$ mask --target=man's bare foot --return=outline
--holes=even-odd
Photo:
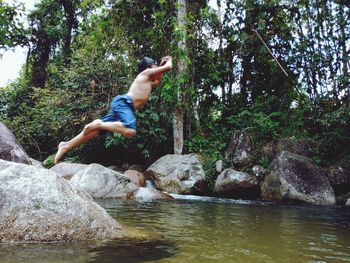
[[[98,130],[102,121],[100,120],[94,120],[94,121],[86,125],[83,130],[84,135],[87,135]]]
[[[54,159],[54,163],[57,164],[64,156],[68,151],[67,142],[61,142],[58,146],[58,150],[56,154]]]

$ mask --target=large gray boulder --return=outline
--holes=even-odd
[[[76,187],[85,191],[89,194],[94,198],[114,198],[127,199],[132,193],[139,188],[126,176],[122,174],[107,168],[99,164],[94,163],[87,166],[88,167],[80,171],[73,176],[70,181]]]
[[[57,164],[50,168],[50,170],[54,171],[64,178],[69,180],[78,172],[83,170],[89,166],[86,164],[75,163],[65,162],[61,162]]]
[[[300,202],[318,205],[331,205],[335,204],[335,199],[334,192],[329,181],[326,176],[326,170],[314,164],[312,160],[302,156],[285,151],[284,151],[269,165],[269,174],[266,176],[261,189],[263,198],[276,201],[283,201]]]
[[[204,171],[196,154],[179,155],[175,154],[170,154],[162,157],[154,163],[145,171],[144,175],[148,178],[153,180],[157,189],[170,193],[187,194],[191,194],[196,192],[195,184],[200,181],[204,179],[205,175]]]
[[[94,202],[90,196],[73,186],[54,172],[47,169],[42,169],[34,167],[30,165],[21,164],[0,160],[0,242],[42,242],[61,241],[94,239],[107,238],[121,238],[127,236],[127,231],[117,222],[101,207]]]
[[[214,188],[214,192],[216,195],[235,198],[247,198],[252,199],[256,198],[260,196],[260,187],[258,182],[255,177],[244,172],[237,171],[230,169],[226,169],[217,177]]]
[[[4,124],[0,122],[0,159],[20,163],[31,164],[31,162],[30,158],[14,135]]]

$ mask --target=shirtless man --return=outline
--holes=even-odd
[[[68,141],[60,143],[54,159],[55,164],[59,162],[64,156],[66,154],[74,148],[99,135],[99,131],[102,130],[118,133],[126,137],[132,137],[136,135],[136,121],[134,111],[138,109],[142,106],[147,103],[149,97],[153,87],[159,85],[162,79],[164,73],[172,69],[172,60],[171,56],[167,56],[162,59],[159,68],[153,59],[146,57],[138,62],[138,74],[129,89],[128,93],[114,97],[112,101],[109,113],[100,119],[95,120],[85,126],[82,132],[72,139]]]

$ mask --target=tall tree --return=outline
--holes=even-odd
[[[182,154],[183,150],[184,140],[184,110],[183,106],[184,102],[184,91],[183,93],[185,83],[182,80],[186,78],[187,70],[187,65],[185,61],[185,57],[187,53],[186,42],[186,24],[185,20],[187,12],[186,5],[186,0],[178,0],[177,26],[182,33],[178,43],[179,54],[180,54],[178,62],[178,73],[180,76],[177,99],[178,99],[177,105],[175,106],[174,115],[173,131],[174,139],[174,154]]]
[[[32,71],[32,81],[34,86],[44,87],[47,77],[47,67],[51,59],[56,52],[63,54],[60,58],[66,66],[69,64],[71,53],[71,49],[73,30],[78,28],[78,19],[77,15],[79,6],[79,0],[61,0],[57,1],[51,0],[42,0],[30,14],[29,16],[32,32],[32,42],[33,46],[32,55],[33,64]],[[94,5],[92,1],[89,5]]]
[[[60,12],[60,8],[59,4],[55,1],[51,0],[44,0],[30,13],[29,17],[32,30],[32,41],[33,45],[32,56],[33,63],[32,68],[32,82],[34,86],[40,87],[44,87],[46,81],[47,75],[47,71],[46,69],[50,59],[50,55],[54,52],[54,49],[58,42],[60,38],[60,31],[59,27],[61,20]]]

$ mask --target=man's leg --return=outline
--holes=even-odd
[[[98,131],[100,129],[99,127],[99,123],[102,121],[99,119],[97,119],[95,120],[90,123],[86,125],[85,126],[83,130],[83,132],[86,136],[87,135],[92,132]]]
[[[118,133],[126,137],[132,137],[136,135],[136,130],[134,129],[124,127],[122,123],[118,121],[114,122],[103,122],[98,119],[90,123],[85,126],[83,131],[75,137],[69,141],[60,143],[54,160],[55,164],[59,162],[63,157],[67,153],[76,147],[99,135],[99,130],[104,130]]]
[[[112,132],[118,133],[126,137],[132,137],[136,135],[136,130],[134,129],[124,127],[124,126],[121,122],[117,121],[113,122],[103,122],[100,120],[96,120],[91,123],[85,126],[84,131],[83,131],[86,135],[92,132],[99,130],[104,130]]]
[[[58,145],[58,150],[56,154],[54,159],[54,163],[57,164],[63,157],[66,154],[73,149],[81,144],[86,142],[93,138],[98,136],[99,134],[100,133],[96,130],[84,135],[84,132],[79,133],[77,136],[70,140],[66,142],[60,142],[59,147]]]

